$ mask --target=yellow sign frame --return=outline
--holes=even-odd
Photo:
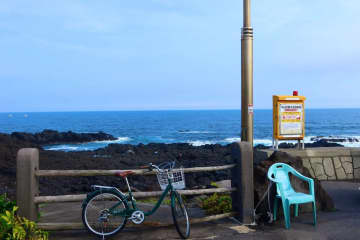
[[[285,96],[273,95],[273,140],[303,140],[305,135],[305,112],[304,103],[306,99],[304,96]]]

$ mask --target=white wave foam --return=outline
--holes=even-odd
[[[338,142],[338,144],[343,145],[345,147],[360,147],[360,142]]]
[[[118,137],[117,140],[114,141],[121,142],[129,141],[133,140],[129,137]]]
[[[360,136],[356,135],[338,135],[336,136],[313,136],[305,137],[305,142],[308,143],[313,143],[316,141],[323,139],[328,139],[329,141],[327,142],[331,142],[339,144],[345,147],[360,147]]]
[[[265,146],[272,146],[272,139],[268,139],[264,138],[266,139],[254,139],[254,146],[261,144]],[[221,143],[230,143],[242,141],[240,137],[231,137],[230,138],[226,138],[223,140],[219,142]],[[307,143],[311,143],[315,142],[310,139],[314,137],[315,136],[308,136],[304,138],[306,144]],[[286,140],[284,141],[280,141],[279,143],[285,142],[288,143],[292,143],[296,144],[298,142],[295,140]]]
[[[272,146],[272,140],[270,139],[254,139],[254,144],[255,146],[261,144],[265,146]],[[229,137],[231,138],[227,138],[220,142],[230,143],[237,142],[241,141],[241,138],[239,137]]]
[[[314,143],[314,141],[310,139],[312,139],[316,136],[305,136],[304,138],[304,142],[307,143]]]
[[[81,148],[79,147],[64,145],[56,145],[58,146],[48,147],[50,148],[45,148],[46,150],[59,151],[77,151]],[[83,147],[82,150],[84,150]]]
[[[353,136],[341,135],[335,136],[329,135],[331,136],[313,136],[313,139],[317,141],[318,140],[320,140],[324,139],[329,141],[330,142],[344,143],[350,142],[348,143],[360,142],[360,137],[358,136]]]
[[[115,140],[108,140],[96,141],[93,142],[97,143],[114,143],[127,142],[133,140],[129,137],[119,137]]]
[[[229,143],[238,142],[242,139],[239,137],[230,137],[232,138],[227,138],[222,141]]]
[[[262,144],[262,145],[267,146],[272,146],[272,140],[270,139],[254,139],[254,146]]]
[[[66,144],[45,146],[44,148],[45,150],[60,151],[66,151],[64,152],[73,151],[83,151],[94,150],[103,147],[107,146],[108,144],[115,143],[123,143],[131,141],[132,139],[128,137],[119,137],[115,140],[111,140],[97,141],[74,144],[70,144],[68,145]]]
[[[190,141],[186,142],[193,146],[202,146],[208,144],[214,144],[217,142],[213,141],[209,141],[205,140],[205,141],[200,140],[196,140],[194,141]]]

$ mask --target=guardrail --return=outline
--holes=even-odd
[[[39,213],[38,206],[41,203],[72,202],[79,202],[86,198],[86,194],[49,196],[39,196],[39,177],[60,177],[69,176],[73,177],[88,176],[113,176],[121,170],[39,170],[39,153],[38,149],[32,148],[19,149],[17,160],[17,203],[19,207],[18,212],[20,216],[24,216],[31,220],[36,221]],[[216,188],[189,190],[177,190],[183,195],[198,195],[216,193],[232,192],[234,211],[230,213],[214,215],[201,218],[192,219],[191,223],[205,222],[238,215],[242,216],[243,222],[247,222],[247,218],[252,214],[252,209],[247,211],[247,206],[253,206],[253,193],[249,196],[243,195],[252,191],[252,166],[250,173],[245,166],[249,165],[240,160],[248,157],[252,164],[252,151],[247,144],[239,144],[238,151],[234,151],[235,156],[234,161],[238,164],[232,164],[220,166],[185,168],[183,173],[190,173],[228,170],[232,171],[232,188]],[[39,227],[46,230],[57,230],[76,229],[83,228],[83,223],[39,223]],[[133,193],[136,198],[145,198],[149,197],[160,196],[163,191],[154,191],[150,192],[135,192]],[[135,175],[153,175],[157,172],[148,172],[145,170],[136,169],[131,171],[135,172]],[[145,224],[153,226],[163,226],[168,224],[153,222],[144,222]]]

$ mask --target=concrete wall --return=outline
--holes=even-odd
[[[351,148],[337,147],[335,148],[309,148],[304,150],[290,149],[280,149],[280,151],[286,152],[293,156],[297,156],[301,158],[305,167],[308,168],[313,178],[316,178],[320,180],[347,180],[360,179],[360,148]],[[262,150],[270,156],[274,150]]]

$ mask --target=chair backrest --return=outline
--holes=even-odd
[[[280,189],[281,187],[284,192],[284,193],[289,192],[294,192],[294,191],[291,185],[289,177],[289,172],[291,173],[296,170],[294,169],[290,166],[284,163],[275,163],[269,168],[268,173],[268,178],[272,181],[276,182],[277,188],[277,192],[280,196]]]

